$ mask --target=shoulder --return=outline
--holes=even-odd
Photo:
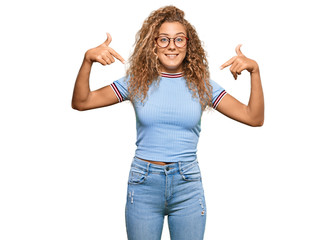
[[[209,81],[212,87],[215,88],[221,88],[221,85],[214,80],[213,79],[209,79]]]
[[[128,99],[129,92],[128,91],[129,80],[130,78],[129,76],[125,76],[116,80],[111,83],[111,86],[115,92],[118,97],[118,98],[120,102]]]
[[[128,85],[130,80],[130,76],[124,76],[118,79],[113,82],[114,83],[122,85]]]

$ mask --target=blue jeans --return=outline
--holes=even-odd
[[[132,162],[128,180],[127,199],[125,213],[127,234],[129,240],[160,240],[165,216],[168,215],[168,221],[170,236],[172,240],[202,240],[204,235],[206,219],[206,206],[200,170],[197,159],[190,161],[182,161],[162,166],[144,161],[134,157]]]

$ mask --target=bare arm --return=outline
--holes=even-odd
[[[262,126],[264,122],[264,99],[262,86],[260,77],[259,66],[254,60],[246,58],[240,51],[240,45],[238,45],[236,49],[237,55],[231,59],[221,66],[222,69],[230,65],[232,65],[230,69],[235,79],[237,79],[237,75],[240,75],[243,70],[249,71],[251,76],[251,90],[250,97],[248,105],[243,104],[229,94],[222,99],[218,105],[216,109],[223,114],[235,120],[251,126]]]
[[[111,36],[108,34],[107,40],[102,44],[95,48],[88,50],[85,55],[82,65],[77,76],[74,88],[72,100],[72,108],[78,110],[82,111],[97,108],[111,105],[117,103],[118,99],[114,92],[110,86],[106,86],[97,90],[93,91],[90,90],[89,82],[90,74],[93,62],[98,62],[104,65],[108,65],[115,62],[114,57],[123,62],[124,64],[125,60],[121,56],[108,46],[112,40]]]

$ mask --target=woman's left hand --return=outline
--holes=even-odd
[[[257,62],[253,60],[248,58],[244,55],[242,53],[240,49],[241,45],[240,43],[236,48],[235,50],[237,54],[237,56],[232,57],[232,58],[223,64],[220,68],[221,70],[228,66],[232,65],[230,68],[230,70],[236,80],[238,76],[236,75],[240,75],[243,70],[246,70],[251,73],[259,71],[259,68]]]

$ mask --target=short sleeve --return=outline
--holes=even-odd
[[[227,93],[224,88],[219,85],[219,84],[214,81],[210,79],[210,84],[211,84],[213,88],[212,95],[212,105],[214,109],[216,109],[218,105],[221,100]]]
[[[115,81],[111,84],[110,85],[118,98],[119,102],[126,101],[124,100],[129,100],[128,95],[129,97],[128,87],[129,77],[123,77]]]

